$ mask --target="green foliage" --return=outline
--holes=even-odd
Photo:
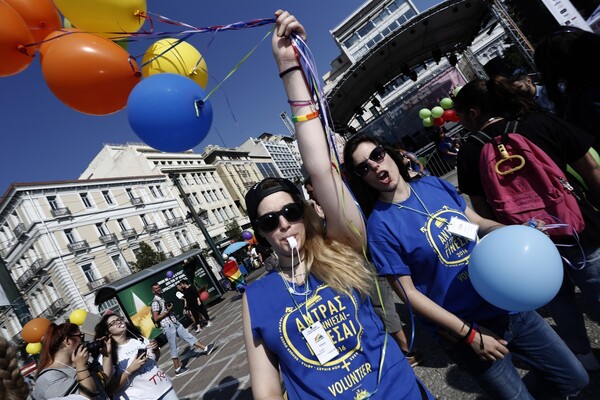
[[[135,267],[137,271],[143,270],[159,263],[166,260],[166,257],[164,253],[153,250],[151,246],[144,242],[140,243],[139,251],[137,254],[137,259],[135,263]]]
[[[232,219],[231,221],[226,224],[226,229],[225,233],[227,237],[235,241],[242,241],[244,240],[242,236],[242,230],[238,223],[235,219]]]

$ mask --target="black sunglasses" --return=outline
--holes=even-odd
[[[119,317],[113,320],[109,323],[107,325],[108,328],[110,328],[115,325],[120,323],[123,322],[124,319],[121,317]]]
[[[78,334],[72,334],[67,336],[72,337],[78,337],[83,341],[85,337],[85,334],[84,333],[80,333]]]
[[[300,202],[296,202],[285,205],[280,211],[267,213],[257,218],[256,222],[258,229],[264,232],[270,232],[276,229],[279,225],[279,216],[283,216],[288,222],[296,222],[303,218],[304,210],[304,205]]]
[[[369,166],[368,161],[369,160],[373,161],[377,163],[381,163],[385,157],[386,152],[382,146],[378,146],[373,149],[368,158],[368,159],[354,166],[354,173],[360,177],[364,177],[368,174],[369,170]]]

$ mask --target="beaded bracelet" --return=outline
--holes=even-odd
[[[315,105],[315,103],[311,100],[301,100],[303,101],[288,100],[288,103],[292,106],[308,106]]]
[[[319,111],[317,110],[313,112],[305,115],[296,116],[292,116],[292,121],[295,123],[300,122],[304,122],[318,117],[319,115]]]
[[[295,66],[289,68],[279,73],[279,77],[282,78],[287,74],[295,70],[301,70],[301,68],[299,65],[295,65]]]

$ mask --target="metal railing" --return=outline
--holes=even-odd
[[[74,252],[89,250],[89,245],[86,240],[81,240],[83,241],[79,241],[72,243],[67,244],[67,249],[68,247],[69,251]]]
[[[27,286],[26,285],[31,279],[35,277],[35,272],[31,269],[27,269],[17,280],[17,285],[19,289],[23,289]]]
[[[110,233],[110,234],[100,236],[99,239],[102,244],[107,245],[113,243],[118,243],[118,239],[116,235],[114,233]]]
[[[52,216],[56,218],[66,217],[70,217],[71,216],[71,212],[68,207],[59,207],[61,208],[52,209],[51,212]]]
[[[167,225],[172,228],[173,227],[179,226],[184,224],[184,221],[182,217],[177,217],[175,218],[167,219]]]
[[[88,288],[91,290],[93,290],[105,285],[109,283],[109,281],[107,277],[102,277],[100,278],[95,280],[87,283]]]
[[[25,225],[22,223],[18,223],[13,230],[14,234],[17,239],[21,237],[26,231]]]
[[[153,233],[158,231],[158,228],[156,224],[154,223],[150,223],[146,225],[145,224],[144,230],[148,233]]]
[[[133,228],[129,229],[126,229],[122,231],[121,232],[122,237],[126,239],[127,239],[138,236],[137,235],[137,231]]]
[[[46,263],[46,262],[44,259],[40,258],[31,264],[30,269],[34,272],[32,273],[36,274],[43,269]]]
[[[144,202],[142,198],[136,197],[130,197],[130,201],[132,205],[137,206],[143,206],[144,204]]]

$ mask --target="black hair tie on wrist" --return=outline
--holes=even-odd
[[[289,68],[279,73],[279,77],[282,78],[287,74],[295,70],[301,70],[301,68],[299,65],[295,65],[295,66]]]

